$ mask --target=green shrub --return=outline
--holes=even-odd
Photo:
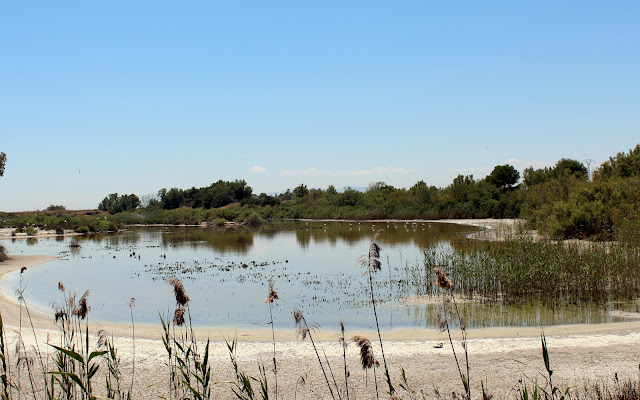
[[[6,260],[8,258],[6,254],[5,249],[1,244],[0,246],[0,262],[2,262]]]
[[[35,236],[37,234],[38,230],[32,226],[30,226],[26,228],[27,237],[28,236]]]
[[[56,234],[60,235],[64,235],[64,230],[61,226],[57,226],[55,229]]]
[[[90,231],[89,227],[85,225],[80,226],[76,227],[74,231],[77,233],[86,234]]]
[[[243,220],[247,225],[253,226],[257,226],[265,223],[265,221],[260,215],[255,212],[252,212],[246,216]]]

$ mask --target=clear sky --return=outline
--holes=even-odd
[[[377,180],[399,187],[409,187],[419,179],[444,188],[458,173],[485,177],[495,165],[509,163],[520,169],[552,165],[562,157],[595,160],[596,166],[619,151],[627,151],[640,142],[640,3],[636,1],[401,1],[290,1],[184,1],[4,1],[0,7],[0,148],[8,157],[5,176],[0,179],[0,211],[44,209],[52,203],[74,208],[93,208],[109,193],[155,194],[160,188],[206,186],[218,180],[245,179],[256,193],[281,191],[304,182],[310,187],[366,186]]]

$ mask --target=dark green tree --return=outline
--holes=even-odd
[[[487,176],[486,180],[490,183],[499,188],[508,189],[514,187],[520,179],[520,175],[518,171],[512,166],[508,164],[496,166],[491,173]]]

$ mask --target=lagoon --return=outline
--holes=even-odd
[[[191,299],[190,309],[194,325],[242,329],[264,327],[269,320],[268,306],[263,303],[268,293],[268,281],[272,277],[280,298],[274,305],[274,321],[289,327],[292,309],[301,308],[308,320],[333,329],[340,318],[352,328],[372,329],[374,321],[370,305],[367,280],[356,260],[367,253],[372,235],[380,230],[378,242],[381,247],[382,270],[373,276],[381,328],[434,327],[434,318],[440,307],[440,298],[432,295],[430,283],[432,273],[423,269],[423,252],[428,249],[444,252],[456,251],[456,244],[479,228],[446,223],[307,221],[278,221],[255,228],[141,227],[114,234],[49,238],[3,240],[9,254],[46,254],[59,256],[59,260],[31,268],[21,276],[18,272],[6,275],[1,288],[10,295],[19,287],[24,288],[24,297],[30,305],[43,309],[51,309],[51,303],[64,301],[58,282],[79,296],[90,290],[91,319],[107,322],[128,322],[133,312],[136,323],[158,324],[160,314],[168,314],[175,306],[171,287],[165,280],[174,277],[181,279]],[[600,323],[621,321],[626,312],[638,313],[638,302],[567,303],[534,301],[514,303],[461,301],[468,327],[503,326],[531,326],[576,323]],[[132,310],[128,307],[131,297],[137,299]]]

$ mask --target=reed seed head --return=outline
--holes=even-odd
[[[366,338],[362,336],[355,336],[351,339],[360,349],[360,358],[361,364],[363,369],[369,369],[373,367],[376,362],[374,358],[373,353],[371,342]]]
[[[58,289],[60,292],[64,292],[65,291],[65,287],[63,283],[62,282],[58,282]]]
[[[131,309],[132,308],[135,306],[136,299],[132,297],[129,302],[128,305]]]
[[[106,331],[104,329],[100,329],[98,333],[98,337],[97,346],[98,348],[102,347],[106,347],[108,342],[107,339]]]
[[[434,271],[436,275],[436,280],[435,284],[444,290],[449,291],[453,289],[453,284],[444,271],[440,268],[434,268],[433,272]]]
[[[64,320],[67,316],[65,312],[63,310],[59,309],[57,309],[54,314],[55,321],[56,323],[60,320],[64,321]]]
[[[89,290],[87,290],[80,299],[78,303],[78,307],[76,307],[73,311],[73,315],[77,315],[80,319],[84,320],[90,310],[90,308],[87,304],[87,298],[89,294]]]
[[[173,286],[174,294],[175,294],[176,302],[179,306],[185,306],[190,300],[189,296],[186,293],[184,287],[182,283],[179,279],[175,278],[171,278],[166,281]]]
[[[372,241],[370,246],[369,253],[369,267],[372,272],[376,272],[381,270],[381,263],[379,258],[380,256],[380,250],[381,250],[378,244],[373,241]]]
[[[27,267],[23,267],[25,266],[21,267],[20,272],[20,274],[23,274],[27,269]]]
[[[274,284],[273,275],[269,280],[269,293],[265,301],[265,303],[273,303],[274,301],[279,299],[277,291],[274,288]]]
[[[184,325],[185,321],[184,315],[186,310],[185,309],[186,308],[182,307],[182,306],[175,309],[173,321],[175,325],[180,326]]]

